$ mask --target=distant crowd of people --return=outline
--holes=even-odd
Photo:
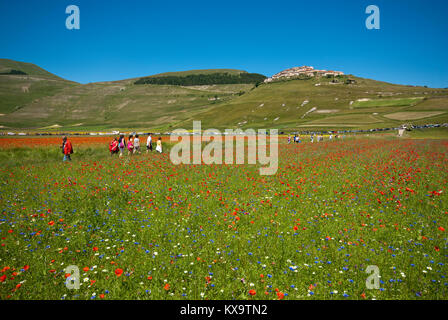
[[[319,142],[323,141],[324,139],[323,135],[319,134],[318,135],[314,134],[311,134],[310,137],[310,142],[313,143],[314,141]],[[294,137],[293,137],[290,135],[288,135],[288,144],[290,144],[292,142],[297,143],[301,143],[301,139],[299,135],[294,135]],[[329,141],[332,141],[333,139],[337,139],[342,137],[337,134],[333,135],[334,134],[330,134],[329,137]]]
[[[136,153],[141,154],[140,139],[138,134],[129,136],[127,141],[123,133],[117,138],[116,136],[109,144],[109,151],[111,156],[118,154],[120,159],[127,149],[129,157]],[[68,140],[66,136],[63,136],[62,141],[61,149],[63,154],[63,161],[71,161],[71,155],[73,152],[73,146],[70,140]],[[146,141],[146,154],[153,150],[152,136],[150,133]],[[160,136],[156,142],[156,146],[155,150],[160,153],[163,153],[162,146],[162,140]]]

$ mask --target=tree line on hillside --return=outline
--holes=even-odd
[[[0,75],[27,75],[27,73],[23,72],[23,71],[11,69],[11,70],[4,72],[0,72]]]
[[[224,84],[256,84],[262,82],[266,79],[266,76],[260,74],[254,73],[242,73],[238,74],[220,73],[213,73],[211,74],[195,74],[184,76],[169,76],[149,77],[141,78],[134,83],[137,84],[145,84],[168,85],[179,85],[184,86],[201,85]]]

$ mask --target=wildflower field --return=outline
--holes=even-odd
[[[15,140],[0,143],[0,299],[318,299],[448,299],[448,255],[447,238],[448,218],[448,140],[375,139],[360,138],[317,143],[286,144],[286,138],[279,141],[279,167],[276,175],[260,176],[257,165],[172,165],[168,151],[120,158],[109,156],[105,142],[82,146],[73,139],[75,152],[70,163],[63,163],[58,140],[29,147]],[[80,290],[68,289],[65,283],[70,276],[64,269],[71,265],[78,266],[80,274]],[[368,266],[377,266],[381,277],[379,289],[368,289],[366,285]]]

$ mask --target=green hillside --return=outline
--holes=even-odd
[[[59,92],[63,89],[75,85],[76,83],[65,80],[33,64],[4,59],[0,59],[0,123],[2,122],[4,115],[17,111],[29,104],[42,98],[52,96]]]
[[[0,125],[4,128],[25,128],[36,129],[49,127],[60,128],[67,130],[90,130],[130,128],[173,128],[177,122],[183,121],[213,106],[235,98],[244,92],[253,88],[254,84],[233,84],[193,86],[146,85],[134,85],[136,78],[118,81],[84,84],[74,84],[62,86],[58,83],[54,83],[55,94],[51,94],[23,103],[11,113],[3,115],[0,119]],[[181,74],[213,74],[221,69],[214,70],[200,70],[178,73]],[[18,104],[21,95],[19,91],[12,95],[14,101]],[[12,84],[7,82],[0,82],[0,87],[5,89]],[[244,71],[232,70],[233,75]],[[2,97],[7,95],[2,93]]]
[[[0,59],[0,73],[4,73],[12,70],[16,70],[21,71],[28,75],[33,76],[56,80],[66,80],[53,74],[31,63],[21,62],[8,59]]]
[[[293,129],[302,130],[314,129],[377,128],[395,126],[410,121],[415,124],[448,122],[448,90],[398,85],[351,76],[344,76],[334,83],[332,79],[322,78],[283,81],[263,84],[244,95],[227,103],[215,106],[200,114],[196,120],[201,120],[206,127],[221,128],[225,127]],[[348,78],[355,80],[355,84],[345,84]]]
[[[60,130],[82,131],[87,130],[134,129],[169,130],[176,128],[191,129],[193,120],[201,120],[204,128],[275,128],[290,131],[391,127],[407,122],[416,124],[448,122],[448,90],[398,85],[351,76],[331,78],[316,78],[275,82],[260,85],[248,84],[213,84],[188,86],[145,84],[137,85],[135,79],[85,84],[80,84],[53,77],[32,64],[15,64],[9,60],[1,60],[3,69],[21,70],[28,75],[0,75],[0,128],[5,130],[16,128],[27,129],[56,128]],[[209,69],[166,73],[154,75],[158,77],[169,76],[182,77],[191,75],[225,73],[240,74],[246,71],[227,69]],[[355,83],[348,84],[348,78]]]

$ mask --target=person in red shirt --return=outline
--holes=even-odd
[[[117,138],[113,138],[115,139],[109,144],[109,149],[111,156],[117,153],[118,153],[118,151],[119,147],[118,149],[119,144]]]
[[[66,136],[64,136],[63,139],[63,150],[64,156],[63,161],[71,161],[71,157],[69,156],[73,153],[73,149],[71,141],[68,140]]]

